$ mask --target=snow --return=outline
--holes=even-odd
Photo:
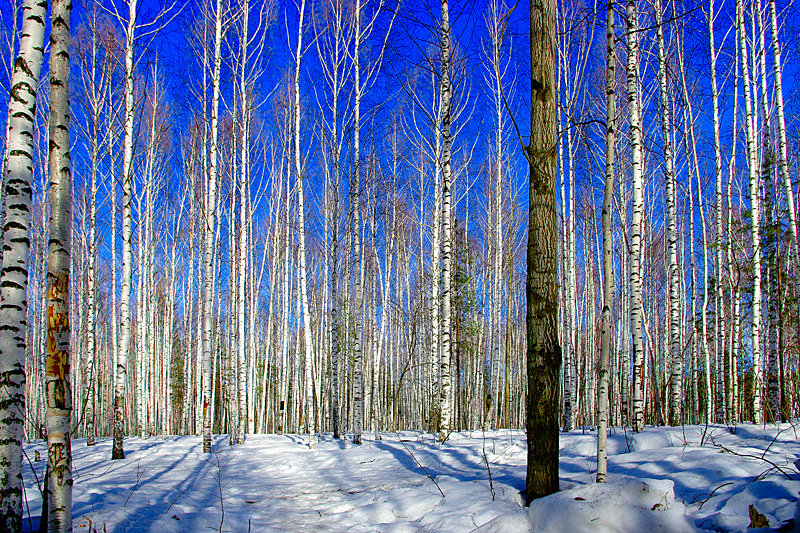
[[[507,430],[459,432],[442,445],[430,435],[417,432],[385,433],[376,441],[365,433],[363,446],[332,440],[329,433],[310,451],[302,435],[249,435],[244,445],[230,447],[227,436],[215,436],[213,454],[203,455],[201,437],[127,438],[125,460],[111,461],[111,439],[101,439],[89,449],[82,438],[73,441],[74,471],[73,511],[75,531],[140,532],[262,531],[437,532],[556,532],[607,531],[686,532],[698,530],[745,531],[750,523],[750,504],[775,528],[794,517],[800,484],[800,474],[794,463],[800,456],[799,426],[737,426],[734,433],[726,426],[687,426],[675,428],[647,428],[639,435],[617,428],[609,437],[609,483],[594,484],[596,437],[590,430],[561,434],[560,492],[534,502],[528,510],[522,506],[526,464],[524,432]],[[46,444],[40,441],[25,445],[26,530],[37,530],[42,499],[36,485],[45,472]]]

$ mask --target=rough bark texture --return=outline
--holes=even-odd
[[[43,57],[44,23],[47,7],[47,1],[28,0],[24,5],[19,54],[14,65],[9,102],[7,148],[3,197],[5,216],[2,235],[3,261],[0,277],[0,385],[4,393],[0,396],[0,531],[19,531],[22,526],[22,451],[21,446],[25,409],[25,376],[24,365],[27,322],[27,304],[28,256],[30,242],[31,184],[33,169],[33,135],[37,90]]]
[[[50,220],[47,287],[46,389],[48,458],[46,488],[48,532],[72,532],[72,487],[71,428],[72,397],[70,367],[70,321],[69,314],[70,256],[72,213],[72,195],[70,149],[69,63],[71,0],[54,0],[52,4],[50,46],[50,119],[49,124]]]
[[[557,240],[555,199],[557,126],[555,84],[555,0],[530,0],[531,116],[531,137],[527,152],[530,172],[529,179],[529,208],[526,293],[527,359],[528,388],[526,404],[527,422],[528,459],[526,485],[526,502],[558,491],[558,451],[559,373],[561,365],[561,349],[558,341],[557,320],[558,305],[557,292]]]

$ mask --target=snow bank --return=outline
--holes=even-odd
[[[538,533],[561,533],[646,531],[650,533],[680,533],[696,531],[687,517],[685,506],[675,500],[672,481],[664,480],[623,478],[602,484],[581,485],[535,501],[530,506],[526,523],[515,515],[498,517],[476,530],[482,533],[498,533],[529,530]]]

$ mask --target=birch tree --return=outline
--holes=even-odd
[[[382,0],[371,17],[364,17],[365,4],[360,0],[356,0],[354,10],[353,49],[352,53],[353,91],[353,181],[350,193],[350,199],[352,214],[352,223],[354,271],[361,280],[356,282],[354,315],[356,336],[353,370],[354,387],[353,398],[354,423],[353,432],[353,444],[361,444],[361,436],[364,420],[364,362],[363,358],[364,348],[363,323],[364,300],[363,289],[364,271],[363,258],[365,248],[362,237],[361,194],[362,183],[361,128],[361,103],[366,93],[381,65],[386,45],[386,38],[391,30],[391,22],[383,41],[377,60],[367,66],[362,73],[361,58],[363,52],[362,47],[373,31],[375,22],[383,7]]]
[[[627,81],[629,120],[632,156],[631,164],[633,201],[630,234],[630,314],[632,338],[634,375],[633,386],[633,424],[635,432],[642,431],[644,423],[644,338],[642,308],[641,247],[642,247],[644,207],[642,165],[642,132],[640,112],[639,43],[639,32],[637,6],[637,0],[626,0],[626,19],[628,54],[627,63]]]
[[[213,330],[214,272],[215,242],[217,201],[219,120],[221,53],[223,34],[223,0],[216,0],[216,7],[214,11],[214,49],[212,83],[211,115],[210,120],[211,136],[209,150],[209,169],[207,178],[204,235],[204,251],[203,260],[204,266],[202,312],[202,363],[203,453],[211,453],[211,418],[214,405],[212,399],[212,340]]]
[[[607,434],[609,419],[609,370],[612,336],[612,312],[614,273],[612,251],[613,253],[612,217],[615,171],[616,129],[616,44],[614,3],[609,1],[607,9],[606,42],[607,46],[606,61],[606,144],[605,177],[602,218],[603,299],[601,334],[601,350],[598,368],[598,413],[597,467],[596,482],[605,482],[607,473]]]
[[[86,335],[86,347],[82,374],[83,378],[81,398],[87,446],[93,446],[95,442],[95,421],[96,373],[95,364],[98,340],[97,331],[97,317],[98,293],[97,289],[98,225],[97,215],[98,209],[97,200],[98,196],[102,146],[104,142],[101,124],[105,100],[110,97],[108,91],[111,81],[111,71],[107,56],[108,51],[103,51],[100,21],[95,9],[88,27],[88,44],[83,38],[76,48],[81,74],[81,81],[83,96],[83,106],[87,115],[87,123],[83,129],[83,133],[89,145],[90,181],[88,195],[88,220],[86,280],[87,286]]]
[[[670,424],[679,425],[682,421],[682,391],[683,373],[680,328],[681,323],[680,310],[680,273],[678,261],[678,245],[676,191],[672,137],[672,127],[667,77],[667,62],[663,18],[663,10],[661,0],[656,0],[655,6],[658,46],[659,81],[662,139],[664,146],[664,174],[667,209],[667,237],[669,304],[668,322],[669,340],[668,352],[672,367],[670,402]]]
[[[47,333],[46,388],[48,460],[47,476],[48,532],[72,532],[72,468],[71,437],[72,389],[70,371],[70,335],[71,331],[69,308],[71,230],[72,222],[72,187],[70,149],[70,28],[72,0],[53,0],[51,15],[50,56],[49,182],[50,214],[47,289]]]
[[[0,417],[4,421],[0,426],[0,529],[19,532],[22,527],[22,439],[25,408],[25,377],[24,364],[26,344],[27,316],[28,255],[30,246],[31,190],[33,174],[34,126],[38,83],[43,60],[44,24],[47,7],[46,0],[26,0],[23,5],[21,32],[19,38],[19,51],[13,70],[8,112],[7,143],[3,197],[3,262],[0,274],[0,323],[3,333],[0,337],[0,381],[3,391],[0,401]]]
[[[762,301],[761,285],[762,281],[761,263],[760,216],[760,188],[755,141],[754,100],[751,89],[751,82],[742,0],[737,0],[736,6],[737,14],[737,24],[739,28],[740,62],[742,69],[745,106],[745,129],[749,182],[749,193],[751,205],[751,224],[753,280],[752,326],[751,330],[752,342],[752,370],[754,378],[753,392],[753,403],[754,423],[761,423],[763,419],[763,371],[761,341]]]
[[[18,32],[20,13],[24,4],[19,0],[10,0],[10,28],[5,24],[5,13],[0,13],[0,23],[4,31],[2,42],[3,52],[7,53],[8,62],[2,61],[0,64],[3,70],[4,78],[8,82],[8,86],[3,86],[3,90],[7,90],[10,95],[13,84],[13,72],[15,67],[16,47],[19,36]],[[2,241],[3,229],[5,225],[5,183],[7,170],[8,144],[10,121],[6,120],[5,136],[0,141],[2,145],[2,159],[0,159],[0,241]],[[0,265],[2,265],[4,247],[0,246]]]
[[[490,391],[491,399],[485,425],[496,428],[499,423],[499,406],[500,368],[502,336],[502,313],[501,290],[503,279],[503,235],[504,231],[503,208],[503,188],[506,159],[504,151],[506,118],[504,106],[504,94],[503,83],[509,68],[509,62],[504,60],[508,12],[501,12],[506,8],[496,0],[490,3],[490,14],[487,24],[492,47],[486,52],[489,72],[485,77],[490,88],[492,100],[492,110],[495,120],[493,165],[494,196],[493,200],[494,224],[493,242],[487,245],[492,251],[492,266],[490,314],[486,347],[491,376],[490,381]]]
[[[726,398],[725,381],[726,369],[730,373],[729,365],[722,360],[725,356],[726,330],[726,320],[722,280],[724,269],[725,244],[723,236],[723,222],[724,218],[723,205],[722,162],[719,110],[719,97],[716,68],[718,53],[715,42],[714,30],[715,14],[714,0],[710,0],[707,15],[707,23],[710,55],[709,59],[712,103],[712,120],[714,140],[715,204],[715,213],[716,261],[715,268],[717,278],[716,282],[715,303],[717,327],[716,352],[723,355],[717,358],[717,403],[716,422],[721,423],[726,422],[725,413]]]
[[[780,38],[778,28],[775,0],[768,0],[770,13],[770,26],[772,42],[775,109],[777,120],[777,124],[779,167],[786,199],[793,258],[795,271],[800,268],[800,242],[798,238],[798,230],[795,207],[794,193],[789,168],[789,162],[787,146],[787,134],[784,99],[783,94],[783,80]],[[790,280],[796,279],[790,276]]]
[[[250,6],[249,0],[244,0],[242,5],[239,59],[238,57],[240,113],[238,118],[240,131],[239,148],[239,172],[238,179],[239,209],[238,274],[236,322],[237,332],[237,370],[239,382],[238,387],[238,410],[237,443],[244,443],[245,421],[248,413],[246,391],[248,396],[253,396],[252,387],[247,387],[247,379],[248,373],[246,369],[247,348],[246,325],[246,274],[248,262],[247,237],[247,218],[249,171],[249,160],[250,140],[249,136],[250,122],[248,66],[248,49],[250,42],[249,26]],[[248,430],[255,431],[251,425]],[[254,358],[255,354],[250,353],[250,357]]]
[[[330,219],[330,248],[328,262],[330,270],[330,306],[329,310],[331,389],[330,423],[334,438],[340,438],[339,357],[340,345],[338,321],[339,307],[339,219],[339,211],[341,179],[341,161],[342,143],[340,123],[340,100],[348,73],[347,50],[351,36],[351,27],[348,23],[349,18],[341,0],[332,0],[329,9],[330,15],[324,28],[318,29],[315,37],[320,63],[329,90],[330,108],[330,117],[325,122],[328,129],[328,141],[329,149],[324,150],[323,154],[331,153],[325,160],[326,183],[331,182],[327,187],[329,200],[333,205],[326,214]]]
[[[123,30],[124,44],[122,48],[124,55],[124,78],[123,97],[124,101],[122,175],[122,245],[119,340],[118,352],[114,364],[114,402],[112,459],[124,459],[124,447],[123,442],[126,426],[127,408],[126,404],[128,371],[128,358],[131,347],[132,323],[130,305],[132,286],[133,255],[132,240],[132,208],[131,204],[134,191],[134,144],[135,98],[134,87],[135,70],[139,60],[135,58],[135,49],[139,42],[157,33],[178,14],[173,10],[174,4],[168,6],[157,13],[150,21],[137,23],[139,0],[125,0],[122,12],[115,5],[109,10]],[[109,151],[113,142],[109,139]],[[112,198],[116,199],[114,191]]]
[[[127,369],[131,340],[131,321],[130,304],[132,280],[132,211],[131,207],[133,180],[134,89],[134,53],[136,22],[138,0],[128,0],[128,18],[124,21],[120,18],[120,22],[125,27],[125,41],[124,134],[122,180],[122,273],[120,311],[120,345],[116,363],[115,378],[114,426],[112,453],[112,459],[124,459],[123,438],[125,431]]]
[[[293,133],[294,151],[294,169],[297,191],[298,207],[300,282],[303,321],[305,358],[305,414],[309,437],[309,448],[313,448],[315,444],[315,427],[314,396],[312,373],[313,349],[311,323],[308,294],[308,275],[306,241],[306,230],[304,200],[302,157],[300,148],[301,120],[300,77],[301,61],[305,51],[303,47],[305,0],[300,0],[297,45],[295,52],[294,79],[294,129]]]
[[[451,225],[451,175],[452,137],[451,133],[453,88],[451,80],[451,55],[449,9],[449,0],[441,0],[442,17],[439,40],[441,58],[440,87],[440,110],[441,158],[440,162],[442,177],[442,264],[441,268],[442,304],[442,322],[441,326],[442,346],[440,365],[440,441],[445,441],[452,430],[452,383],[451,370],[452,348],[451,313],[452,232]]]
[[[738,420],[738,381],[737,368],[739,345],[739,335],[741,330],[740,313],[741,285],[734,275],[733,212],[732,197],[732,191],[735,174],[737,123],[738,116],[739,70],[739,24],[734,22],[734,65],[732,122],[733,140],[730,157],[728,161],[727,200],[727,223],[726,270],[728,278],[728,286],[731,293],[731,310],[732,328],[728,348],[728,368],[726,388],[728,398],[727,407],[730,422],[735,424]]]

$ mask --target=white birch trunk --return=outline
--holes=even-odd
[[[262,393],[264,397],[259,404],[257,418],[261,426],[261,432],[266,433],[269,429],[267,408],[269,369],[269,358],[272,348],[273,340],[273,319],[274,305],[277,298],[276,289],[278,274],[277,268],[279,255],[278,250],[280,223],[273,224],[272,252],[271,267],[269,271],[270,279],[269,302],[267,316],[266,340],[264,346],[264,366],[261,383]],[[278,205],[275,209],[270,211],[275,214],[273,219],[277,221],[280,213],[280,201],[282,194],[280,187],[280,181],[276,180],[278,184],[278,191],[272,197]],[[270,246],[265,242],[264,257],[262,257],[262,273],[266,260],[266,253]],[[252,354],[255,355],[255,340],[251,329],[251,346]],[[254,317],[255,304],[251,308],[251,316]],[[259,281],[255,286],[260,287],[261,277],[259,275]],[[277,370],[279,361],[273,361]],[[251,319],[251,324],[255,324],[255,319]],[[255,287],[250,288],[255,292]]]
[[[490,4],[491,14],[489,31],[492,42],[490,61],[492,78],[490,82],[492,91],[494,116],[496,123],[494,153],[495,164],[494,171],[494,252],[492,258],[491,314],[487,339],[488,359],[493,380],[499,380],[502,337],[502,307],[501,297],[503,254],[503,214],[502,210],[504,157],[503,151],[504,139],[503,133],[505,121],[505,111],[503,107],[503,90],[502,86],[505,69],[502,64],[504,37],[506,27],[498,3],[495,1]],[[499,412],[490,405],[489,421],[499,421]],[[498,386],[491,389],[493,398],[497,397]],[[481,406],[481,416],[483,416],[483,407]],[[482,396],[478,396],[482,402]]]
[[[673,151],[671,132],[670,105],[667,84],[667,61],[665,49],[662,6],[660,0],[656,0],[655,4],[657,27],[659,71],[659,81],[662,135],[664,146],[664,168],[666,191],[667,217],[669,311],[668,315],[669,353],[672,366],[670,413],[672,425],[680,425],[682,421],[682,381],[683,377],[681,344],[680,339],[680,272],[678,266],[678,250],[677,217]]]
[[[117,313],[117,288],[118,284],[117,253],[117,215],[118,217],[116,167],[111,158],[110,168],[110,175],[108,179],[108,192],[111,202],[111,232],[110,249],[112,274],[111,307],[110,317],[111,323],[111,344],[112,352],[111,381],[113,393],[116,398],[116,387],[117,369],[119,362],[119,337]],[[110,85],[109,85],[107,114],[108,118],[107,129],[107,156],[113,158],[114,153],[114,145],[112,132],[114,128],[113,123],[112,100],[110,96]]]
[[[100,46],[97,19],[93,16],[90,55],[84,62],[90,71],[83,74],[83,89],[86,94],[89,106],[90,123],[87,129],[89,140],[90,172],[91,178],[89,191],[87,252],[86,271],[86,345],[82,385],[83,391],[82,398],[86,440],[87,446],[93,446],[95,442],[95,396],[97,378],[95,374],[96,344],[96,313],[97,297],[95,272],[98,252],[97,233],[97,209],[98,175],[100,160],[100,123],[104,98],[111,74],[105,69],[106,65],[99,65]],[[96,79],[98,68],[102,68],[99,81]]]
[[[362,91],[360,64],[361,44],[363,36],[361,21],[362,13],[362,7],[361,0],[356,0],[354,13],[355,21],[354,49],[353,54],[354,88],[354,125],[353,140],[354,160],[354,185],[350,193],[351,207],[353,214],[353,226],[352,230],[354,241],[353,251],[355,260],[354,272],[362,278],[356,281],[354,311],[356,339],[354,351],[353,370],[353,443],[360,446],[364,414],[363,396],[364,392],[363,377],[363,279],[361,224],[360,193],[361,184],[360,139],[360,107]]]
[[[73,484],[71,442],[72,387],[70,372],[70,320],[69,303],[72,214],[72,185],[70,151],[70,72],[69,51],[71,42],[70,29],[72,4],[70,0],[53,0],[51,14],[50,59],[49,182],[50,212],[47,289],[47,343],[46,382],[48,462],[46,487],[48,532],[72,532],[72,488]]]
[[[732,122],[733,141],[731,145],[731,154],[728,164],[727,199],[727,241],[726,252],[728,283],[731,294],[732,329],[728,344],[726,392],[728,399],[726,406],[727,410],[726,422],[734,424],[738,423],[738,411],[737,368],[740,325],[738,312],[739,308],[740,287],[738,280],[734,277],[733,228],[732,188],[735,177],[736,145],[736,139],[738,135],[737,122],[738,112],[739,68],[739,26],[737,22],[734,33],[734,72]]]
[[[204,234],[204,272],[202,319],[202,367],[203,449],[203,453],[211,453],[211,421],[214,404],[211,396],[213,375],[211,366],[213,323],[215,237],[217,201],[216,202],[218,161],[218,115],[220,95],[220,82],[223,7],[222,0],[217,0],[215,12],[214,58],[213,62],[211,116],[211,136]]]
[[[333,0],[330,5],[331,17],[328,22],[333,26],[325,34],[315,36],[321,64],[329,87],[331,100],[329,125],[330,137],[328,143],[331,157],[326,158],[326,182],[329,178],[332,166],[332,184],[325,184],[329,202],[333,201],[333,207],[326,209],[326,223],[329,227],[330,245],[327,265],[329,266],[330,302],[328,311],[330,371],[331,375],[330,396],[330,424],[334,439],[340,438],[339,363],[339,337],[338,324],[339,302],[338,270],[340,181],[341,177],[341,143],[339,129],[339,99],[344,86],[348,38],[345,34],[345,10],[339,0]]]
[[[609,2],[607,10],[606,42],[607,46],[606,61],[606,150],[604,195],[602,213],[602,229],[603,245],[602,249],[603,273],[603,301],[601,331],[601,349],[598,367],[598,397],[597,418],[598,424],[597,455],[597,470],[596,479],[598,483],[606,481],[607,471],[607,435],[609,420],[609,362],[611,353],[613,289],[614,284],[612,218],[615,170],[616,128],[616,65],[614,4]]]
[[[723,288],[724,258],[726,248],[728,244],[723,238],[723,222],[724,216],[723,205],[722,164],[719,111],[719,98],[716,71],[717,51],[715,43],[714,28],[715,15],[714,6],[714,0],[710,0],[707,17],[710,57],[710,72],[712,107],[712,119],[714,131],[715,205],[715,235],[716,257],[715,269],[717,281],[715,286],[716,334],[717,396],[716,423],[723,423],[727,421],[726,414],[726,408],[728,393],[726,389],[726,357],[725,353],[726,337],[726,320]],[[728,367],[727,373],[731,372]]]
[[[643,325],[642,306],[641,251],[643,219],[642,134],[640,111],[640,98],[638,24],[637,4],[636,0],[627,0],[626,16],[628,53],[627,72],[628,101],[632,156],[631,166],[633,195],[633,206],[630,237],[630,292],[631,308],[630,313],[632,337],[634,377],[633,384],[633,424],[635,432],[642,431],[644,424],[644,397],[643,393],[644,379]]]
[[[298,198],[299,253],[300,273],[300,285],[303,320],[305,357],[305,413],[309,436],[309,448],[313,448],[315,444],[315,421],[313,379],[312,368],[313,353],[311,323],[307,289],[307,257],[305,241],[305,222],[302,159],[300,148],[301,123],[300,88],[299,82],[301,63],[303,52],[303,30],[305,6],[305,0],[301,0],[298,27],[298,35],[295,61],[294,92],[294,167]]]
[[[441,237],[442,233],[441,214],[442,193],[441,184],[441,112],[439,109],[436,116],[436,122],[434,130],[435,140],[435,148],[433,164],[434,180],[433,232],[431,247],[431,271],[430,275],[431,283],[431,336],[428,367],[429,375],[428,385],[430,390],[431,415],[435,415],[437,421],[441,421],[441,414],[438,395],[436,390],[440,383],[437,370],[437,366],[441,356],[441,300],[440,281]],[[429,421],[430,430],[438,429],[440,422],[433,427],[433,419]]]
[[[779,39],[775,0],[768,0],[769,3],[773,58],[775,111],[777,117],[779,166],[786,199],[789,222],[790,235],[792,240],[794,265],[795,271],[800,267],[800,243],[798,239],[798,230],[794,195],[789,168],[787,149],[787,138],[784,99],[783,92],[780,39]]]
[[[282,318],[281,371],[279,401],[279,423],[278,432],[288,431],[288,404],[289,356],[289,337],[290,311],[289,304],[290,282],[290,251],[292,247],[290,237],[290,208],[291,202],[290,189],[290,171],[286,172],[285,202],[284,206],[285,214],[284,251],[282,307]]]
[[[440,113],[440,126],[442,145],[441,155],[442,189],[442,264],[441,268],[442,300],[442,348],[440,364],[440,419],[439,438],[442,443],[447,439],[453,428],[452,400],[451,353],[452,336],[451,327],[451,280],[452,258],[451,213],[451,132],[453,87],[450,77],[450,29],[448,0],[441,0],[442,18],[439,37],[441,68],[440,93],[441,100]]]
[[[763,371],[761,341],[762,304],[761,283],[762,279],[761,268],[760,213],[760,191],[758,169],[756,155],[753,98],[751,91],[751,82],[747,51],[746,32],[744,25],[744,15],[741,0],[737,0],[737,24],[740,28],[739,39],[744,90],[746,135],[749,181],[749,191],[751,206],[753,278],[752,367],[754,378],[754,398],[753,403],[754,423],[761,423],[763,419]]]
[[[239,420],[237,436],[237,444],[243,444],[245,436],[245,427],[248,415],[246,394],[253,395],[252,387],[247,387],[246,352],[247,343],[246,334],[246,286],[247,264],[247,184],[249,176],[249,125],[248,90],[246,74],[249,32],[249,0],[244,0],[242,8],[242,31],[240,37],[241,45],[239,90],[241,99],[240,124],[241,131],[240,144],[239,206],[238,283],[237,335],[238,389],[238,402]],[[254,431],[250,422],[249,431]],[[255,306],[255,301],[250,304]],[[250,324],[251,329],[255,324]]]
[[[711,376],[710,355],[708,345],[708,321],[707,312],[709,299],[708,282],[708,243],[706,222],[700,170],[697,153],[697,147],[694,123],[694,114],[686,81],[687,80],[682,49],[678,46],[678,60],[684,103],[684,121],[685,127],[689,134],[686,140],[687,146],[687,151],[691,157],[688,174],[691,192],[691,180],[693,175],[697,178],[698,206],[703,244],[703,291],[700,314],[700,341],[699,346],[702,351],[704,371],[704,384],[706,392],[705,417],[706,423],[712,423],[712,406],[715,399],[711,384]],[[690,210],[690,227],[693,227],[693,210]],[[690,230],[690,238],[694,243],[694,231]],[[692,251],[692,261],[694,261],[694,252]]]
[[[128,357],[131,343],[131,316],[130,307],[132,276],[132,264],[133,256],[131,239],[132,235],[132,214],[131,205],[133,185],[134,115],[135,100],[134,89],[134,37],[138,0],[129,0],[127,25],[125,29],[125,76],[124,99],[125,110],[124,127],[122,196],[122,273],[120,311],[120,344],[116,367],[113,441],[112,452],[112,460],[124,458],[123,438],[127,419],[126,398]]]
[[[758,61],[760,76],[761,113],[763,117],[762,134],[761,173],[765,189],[764,193],[766,250],[764,254],[767,262],[767,274],[766,278],[767,296],[766,353],[767,360],[764,362],[762,372],[766,370],[765,385],[767,393],[767,404],[766,409],[771,422],[778,422],[780,418],[780,401],[779,382],[777,374],[778,364],[778,312],[777,293],[780,285],[776,279],[778,269],[773,266],[775,254],[776,238],[770,234],[770,227],[774,222],[773,210],[776,204],[776,187],[772,185],[773,175],[774,153],[771,146],[771,134],[766,59],[765,25],[761,0],[757,0],[753,17],[758,29]]]
[[[33,136],[37,91],[43,59],[44,25],[47,3],[30,0],[24,2],[20,49],[11,79],[11,92],[15,97],[9,99],[7,137],[7,146],[2,209],[4,213],[2,271],[0,275],[0,323],[4,329],[0,339],[0,379],[6,392],[0,403],[0,418],[4,419],[0,427],[0,447],[0,528],[18,532],[22,527],[22,440],[25,408],[25,359],[27,320],[28,253],[30,245],[31,191],[33,168]]]

